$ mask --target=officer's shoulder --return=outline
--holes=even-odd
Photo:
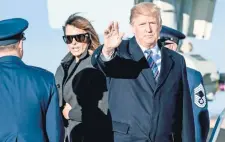
[[[197,79],[201,80],[202,78],[202,76],[200,72],[194,69],[187,67],[187,73],[194,77],[196,81]]]
[[[187,71],[192,73],[193,74],[200,76],[201,76],[201,73],[198,71],[192,68],[188,67],[187,66]]]
[[[47,70],[40,67],[34,66],[28,66],[30,69],[30,71],[37,75],[40,75],[38,76],[43,77],[49,79],[54,78],[54,74]]]

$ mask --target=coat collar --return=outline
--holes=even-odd
[[[130,42],[129,51],[129,52],[134,60],[136,61],[140,61],[142,58],[146,58],[145,57],[142,51],[135,38],[136,37],[132,37],[129,42]]]
[[[149,67],[149,66],[143,52],[136,41],[135,37],[134,37],[130,39],[130,41],[129,52],[131,56],[135,61],[140,62],[143,64],[143,69],[142,73],[147,80],[153,90],[156,92],[161,86],[162,85],[169,74],[174,62],[170,53],[167,48],[159,46],[159,48],[161,52],[161,66],[160,75],[158,79],[158,82],[156,83],[151,70]]]
[[[2,56],[4,57],[0,57],[0,63],[7,63],[8,62],[9,63],[13,63],[24,64],[22,60],[18,57],[16,56]]]
[[[171,50],[166,48],[166,47],[161,47],[161,67],[160,74],[158,80],[157,86],[155,90],[156,93],[158,90],[164,82],[168,76],[173,66],[174,62],[172,56],[168,50]]]
[[[130,53],[132,58],[137,62],[139,62],[140,65],[141,63],[142,68],[142,72],[141,72],[142,74],[145,78],[149,84],[151,88],[152,91],[154,91],[156,86],[156,83],[151,70],[149,67],[148,63],[145,57],[143,52],[140,47],[136,41],[135,37],[134,37],[130,39],[130,43],[129,50]]]

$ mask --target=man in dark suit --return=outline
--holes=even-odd
[[[64,131],[61,114],[59,108],[59,103],[57,89],[55,84],[54,75],[46,70],[36,67],[26,65],[21,59],[23,55],[23,40],[25,40],[24,34],[24,30],[28,27],[28,22],[24,19],[18,18],[9,19],[0,21],[0,97],[1,95],[0,104],[0,142],[48,142],[46,141],[55,142],[63,142]]]
[[[105,31],[104,36],[104,45],[98,48],[94,53],[92,60],[93,65],[103,71],[108,78],[109,100],[109,115],[111,115],[113,123],[114,138],[114,142],[194,142],[194,125],[192,107],[190,94],[187,81],[185,61],[183,57],[177,53],[166,48],[160,48],[157,44],[161,28],[161,22],[160,11],[158,7],[151,3],[146,2],[138,4],[131,9],[130,23],[134,34],[134,37],[126,41],[122,40],[123,34],[119,32],[118,22],[112,22]]]
[[[207,102],[204,85],[203,84],[203,80],[202,76],[200,72],[194,69],[187,67],[187,77],[190,91],[191,95],[193,111],[194,116],[195,130],[195,136],[196,142],[206,142],[209,129],[209,118]],[[179,44],[179,41],[185,38],[184,34],[176,30],[166,26],[162,26],[162,29],[160,33],[160,40],[159,40],[164,46],[165,47],[169,48],[172,50],[176,51]]]

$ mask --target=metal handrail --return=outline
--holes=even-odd
[[[216,142],[217,139],[220,131],[221,130],[221,126],[225,116],[225,107],[218,117],[216,121],[216,123],[213,129],[210,137],[209,142]]]

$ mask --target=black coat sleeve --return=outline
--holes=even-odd
[[[130,55],[126,56],[128,53],[123,49],[126,49],[128,45],[127,45],[123,43],[115,51],[112,59],[108,61],[103,61],[100,56],[102,52],[103,45],[96,49],[93,55],[92,56],[92,65],[96,68],[102,71],[105,75],[105,76],[115,78],[136,78],[142,70],[143,68],[147,68],[149,66],[145,66],[148,64],[143,64],[143,61],[147,62],[144,60],[143,59],[139,61],[135,61],[129,58],[129,56]]]

